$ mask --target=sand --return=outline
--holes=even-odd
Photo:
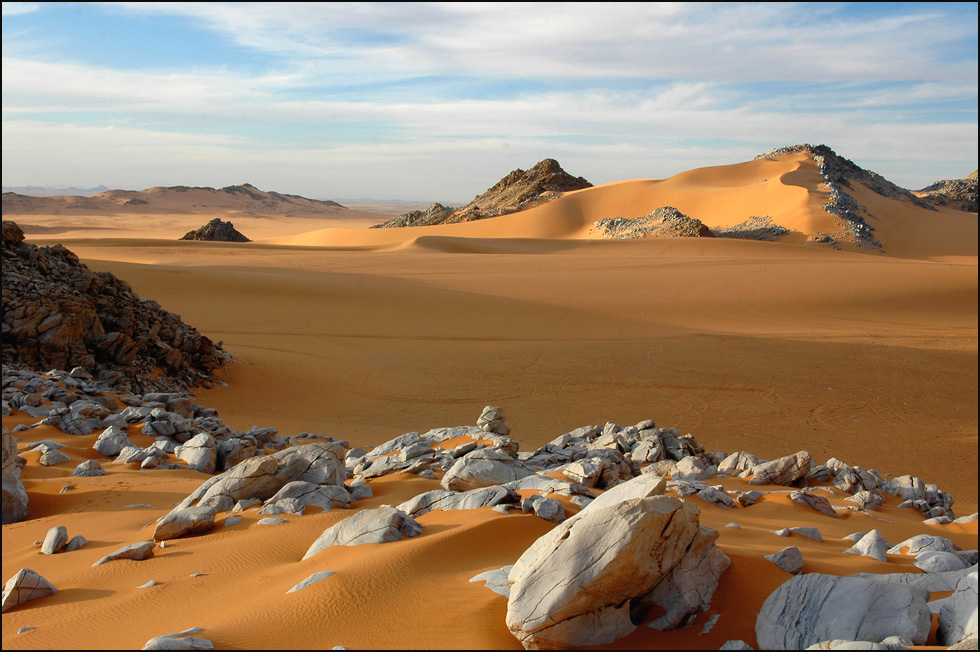
[[[236,428],[273,425],[288,435],[307,430],[350,440],[352,445],[377,444],[407,431],[472,423],[486,404],[502,405],[523,451],[579,426],[612,420],[626,425],[647,418],[695,435],[708,450],[746,450],[767,459],[805,449],[821,462],[831,456],[885,473],[917,475],[954,494],[958,516],[977,510],[977,215],[949,211],[928,212],[856,189],[857,200],[882,219],[875,227],[886,254],[806,243],[811,234],[828,228],[818,176],[803,156],[691,171],[664,181],[636,180],[578,191],[530,211],[473,223],[397,230],[307,229],[245,245],[173,241],[156,223],[141,232],[134,217],[124,235],[78,230],[55,237],[95,270],[110,270],[226,347],[235,357],[221,385],[196,396]],[[170,543],[150,561],[89,565],[122,545],[150,538],[148,524],[206,479],[193,471],[143,471],[110,464],[105,478],[67,478],[77,462],[95,457],[91,437],[72,437],[44,426],[20,435],[22,444],[48,437],[65,443],[73,462],[45,469],[30,452],[24,480],[31,498],[31,520],[3,528],[3,579],[28,566],[54,582],[60,593],[6,613],[3,619],[3,649],[50,647],[135,647],[156,636],[199,625],[218,647],[519,647],[504,625],[506,600],[468,578],[510,563],[552,525],[530,515],[501,515],[489,509],[426,514],[423,535],[406,541],[328,551],[300,562],[312,540],[349,511],[289,517],[283,526],[258,526],[252,512],[240,524]],[[842,536],[878,527],[892,543],[923,532],[949,536],[965,549],[977,548],[977,526],[929,526],[890,495],[876,518],[854,513],[835,521],[772,495],[749,509],[724,510],[693,498],[732,562],[709,609],[688,629],[665,633],[643,627],[611,648],[713,648],[738,637],[753,645],[755,614],[766,597],[789,576],[761,557],[793,544],[803,550],[806,572],[843,573],[912,571],[910,558],[892,556],[887,564],[840,553],[852,544]],[[705,239],[596,241],[587,227],[601,217],[642,215],[667,203],[711,226],[737,224],[754,214],[798,231],[777,243]],[[356,510],[397,503],[439,485],[410,475],[372,480],[375,497],[356,503]],[[56,524],[92,541],[78,552],[43,557],[31,544]],[[817,525],[826,541],[775,537],[770,530],[792,525]],[[295,595],[285,591],[319,569],[337,574]],[[714,613],[722,617],[708,634],[699,632]],[[33,421],[23,416],[2,418],[6,427]],[[109,227],[118,216],[92,217],[94,224]],[[741,480],[725,479],[725,487],[745,489]],[[130,428],[135,443],[150,441]],[[137,590],[151,578],[161,585]]]

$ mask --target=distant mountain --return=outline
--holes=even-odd
[[[513,171],[467,205],[457,209],[449,208],[437,203],[423,211],[414,211],[370,228],[390,228],[466,222],[504,215],[543,204],[559,197],[566,192],[592,187],[591,183],[581,177],[574,177],[563,170],[556,160],[548,158],[526,171],[519,169]]]
[[[43,197],[7,192],[3,194],[2,203],[3,215],[11,215],[146,213],[196,213],[216,212],[246,215],[274,215],[279,216],[332,214],[346,208],[337,202],[310,199],[295,195],[260,190],[250,183],[221,188],[177,186],[171,187],[156,187],[140,191],[108,190],[89,197],[67,195]]]
[[[949,207],[961,211],[978,213],[978,171],[976,170],[963,179],[941,180],[915,192],[916,195],[936,205]]]
[[[62,187],[14,186],[4,186],[1,192],[6,193],[10,192],[24,195],[35,196],[89,196],[108,191],[110,188],[103,185],[93,188]]]

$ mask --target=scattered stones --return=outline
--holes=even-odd
[[[93,564],[93,567],[98,566],[111,561],[127,559],[141,561],[152,557],[156,543],[152,541],[130,544],[102,558]]]
[[[5,583],[2,596],[2,612],[5,613],[10,609],[25,602],[57,593],[57,588],[31,569],[23,568]]]
[[[786,572],[796,575],[802,572],[804,561],[801,551],[796,546],[790,546],[770,555],[764,557]]]
[[[388,507],[360,511],[325,530],[304,555],[303,560],[307,559],[327,548],[335,545],[352,546],[373,543],[383,543],[395,541],[420,534],[423,528],[411,517],[397,509]]]
[[[310,576],[298,583],[287,591],[287,593],[292,593],[297,592],[325,579],[334,574],[334,571],[320,571],[310,575]]]
[[[841,577],[813,573],[792,577],[765,600],[756,622],[757,640],[761,649],[802,649],[821,642],[834,639],[876,641],[895,635],[906,637],[918,646],[925,643],[931,624],[931,614],[927,605],[928,593],[911,587],[853,577]]]

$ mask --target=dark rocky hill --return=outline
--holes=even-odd
[[[213,241],[230,242],[251,242],[251,240],[235,229],[231,221],[225,221],[215,218],[203,226],[196,230],[191,231],[184,235],[181,240]]]

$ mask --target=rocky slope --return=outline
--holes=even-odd
[[[41,248],[25,243],[23,233],[15,222],[2,221],[2,332],[3,336],[2,357],[4,363],[38,369],[80,367],[124,391],[174,390],[208,383],[227,356],[220,347],[153,301],[141,300],[125,282],[106,272],[93,273],[69,250],[60,245]]]
[[[412,226],[429,226],[438,224],[466,222],[504,215],[545,203],[560,196],[566,192],[592,187],[591,183],[581,177],[574,177],[563,170],[555,159],[545,159],[527,171],[520,169],[514,170],[492,187],[465,206],[455,210],[436,204],[425,211],[415,211],[371,228],[390,228]]]
[[[687,216],[672,206],[665,206],[657,209],[650,214],[632,219],[618,217],[601,219],[595,222],[593,230],[602,234],[604,238],[616,239],[682,237],[715,237],[710,229],[699,220]]]
[[[235,229],[233,224],[229,221],[225,221],[215,218],[203,226],[196,230],[191,231],[184,235],[181,240],[213,241],[230,242],[251,242],[251,240]]]
[[[916,195],[938,206],[946,206],[957,210],[978,213],[978,171],[976,170],[963,179],[943,180],[937,182],[915,192]]]
[[[852,183],[859,183],[876,193],[888,198],[909,203],[926,210],[935,210],[934,206],[911,192],[892,183],[876,173],[862,168],[850,160],[842,157],[825,145],[798,144],[774,149],[755,158],[773,158],[795,152],[807,152],[812,156],[818,167],[821,176],[830,193],[830,201],[824,205],[824,210],[836,218],[841,231],[833,236],[824,236],[825,241],[832,243],[837,239],[847,239],[861,246],[883,252],[882,244],[876,239],[872,223],[879,218],[862,209],[847,191],[852,188]],[[873,220],[869,224],[862,212]]]
[[[156,187],[139,191],[111,190],[87,197],[73,196],[32,196],[13,193],[3,193],[2,208],[4,216],[27,214],[79,214],[123,212],[128,213],[150,213],[173,212],[175,208],[185,212],[190,205],[198,212],[216,211],[249,215],[331,214],[344,207],[336,202],[309,199],[300,196],[260,190],[249,183],[221,188],[177,186],[171,187]]]

